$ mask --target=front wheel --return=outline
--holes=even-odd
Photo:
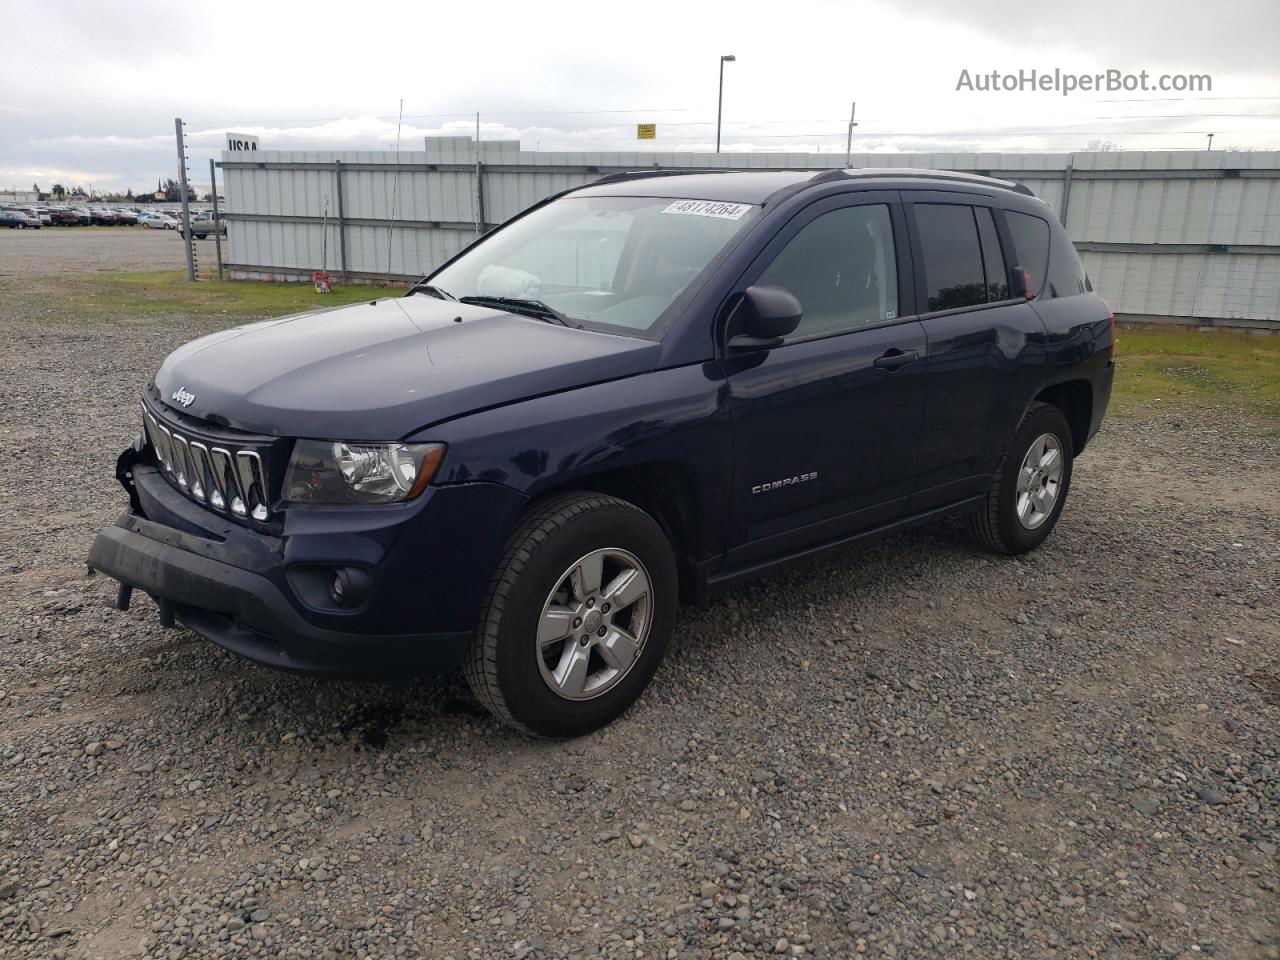
[[[603,494],[581,493],[553,497],[534,507],[512,536],[492,582],[488,601],[463,669],[473,693],[495,717],[530,734],[556,738],[580,736],[606,725],[626,710],[640,695],[660,664],[673,631],[677,607],[677,576],[671,545],[654,519],[630,503]]]
[[[984,505],[971,518],[970,525],[975,538],[989,549],[1010,554],[1021,554],[1037,547],[1049,536],[1061,513],[1070,487],[1074,452],[1069,424],[1061,411],[1051,404],[1034,403],[1026,414],[996,471]]]

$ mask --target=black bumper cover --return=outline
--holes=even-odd
[[[336,632],[307,623],[273,582],[257,574],[184,549],[171,542],[175,531],[127,511],[117,522],[99,533],[89,553],[88,566],[167,604],[181,623],[214,643],[254,661],[287,670],[340,676],[385,678],[449,672],[460,664],[472,635],[466,633],[377,635]]]

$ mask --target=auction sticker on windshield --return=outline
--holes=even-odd
[[[737,220],[750,210],[752,205],[746,204],[687,199],[674,201],[661,211],[665,214],[676,214],[701,216],[732,220]]]

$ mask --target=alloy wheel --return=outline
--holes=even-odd
[[[1064,464],[1064,456],[1061,442],[1053,433],[1045,433],[1036,438],[1031,444],[1024,458],[1017,477],[1015,506],[1019,521],[1026,529],[1035,529],[1042,525],[1051,514],[1061,494]]]
[[[620,548],[600,548],[582,557],[562,573],[543,605],[536,636],[538,663],[542,677],[552,691],[568,700],[586,700],[598,697],[619,684],[639,659],[652,624],[653,602],[651,580],[646,568],[634,554]]]

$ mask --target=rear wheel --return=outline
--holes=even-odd
[[[530,734],[560,738],[582,735],[613,721],[637,699],[660,664],[674,626],[677,604],[677,577],[671,547],[659,525],[636,506],[609,496],[585,493],[557,496],[535,506],[513,535],[491,585],[489,598],[464,668],[468,682],[480,702],[499,719]]]
[[[983,507],[971,517],[970,527],[977,540],[989,549],[1011,554],[1024,553],[1040,545],[1049,535],[1061,514],[1070,486],[1074,454],[1069,424],[1058,407],[1036,402],[1029,409],[998,467]]]

